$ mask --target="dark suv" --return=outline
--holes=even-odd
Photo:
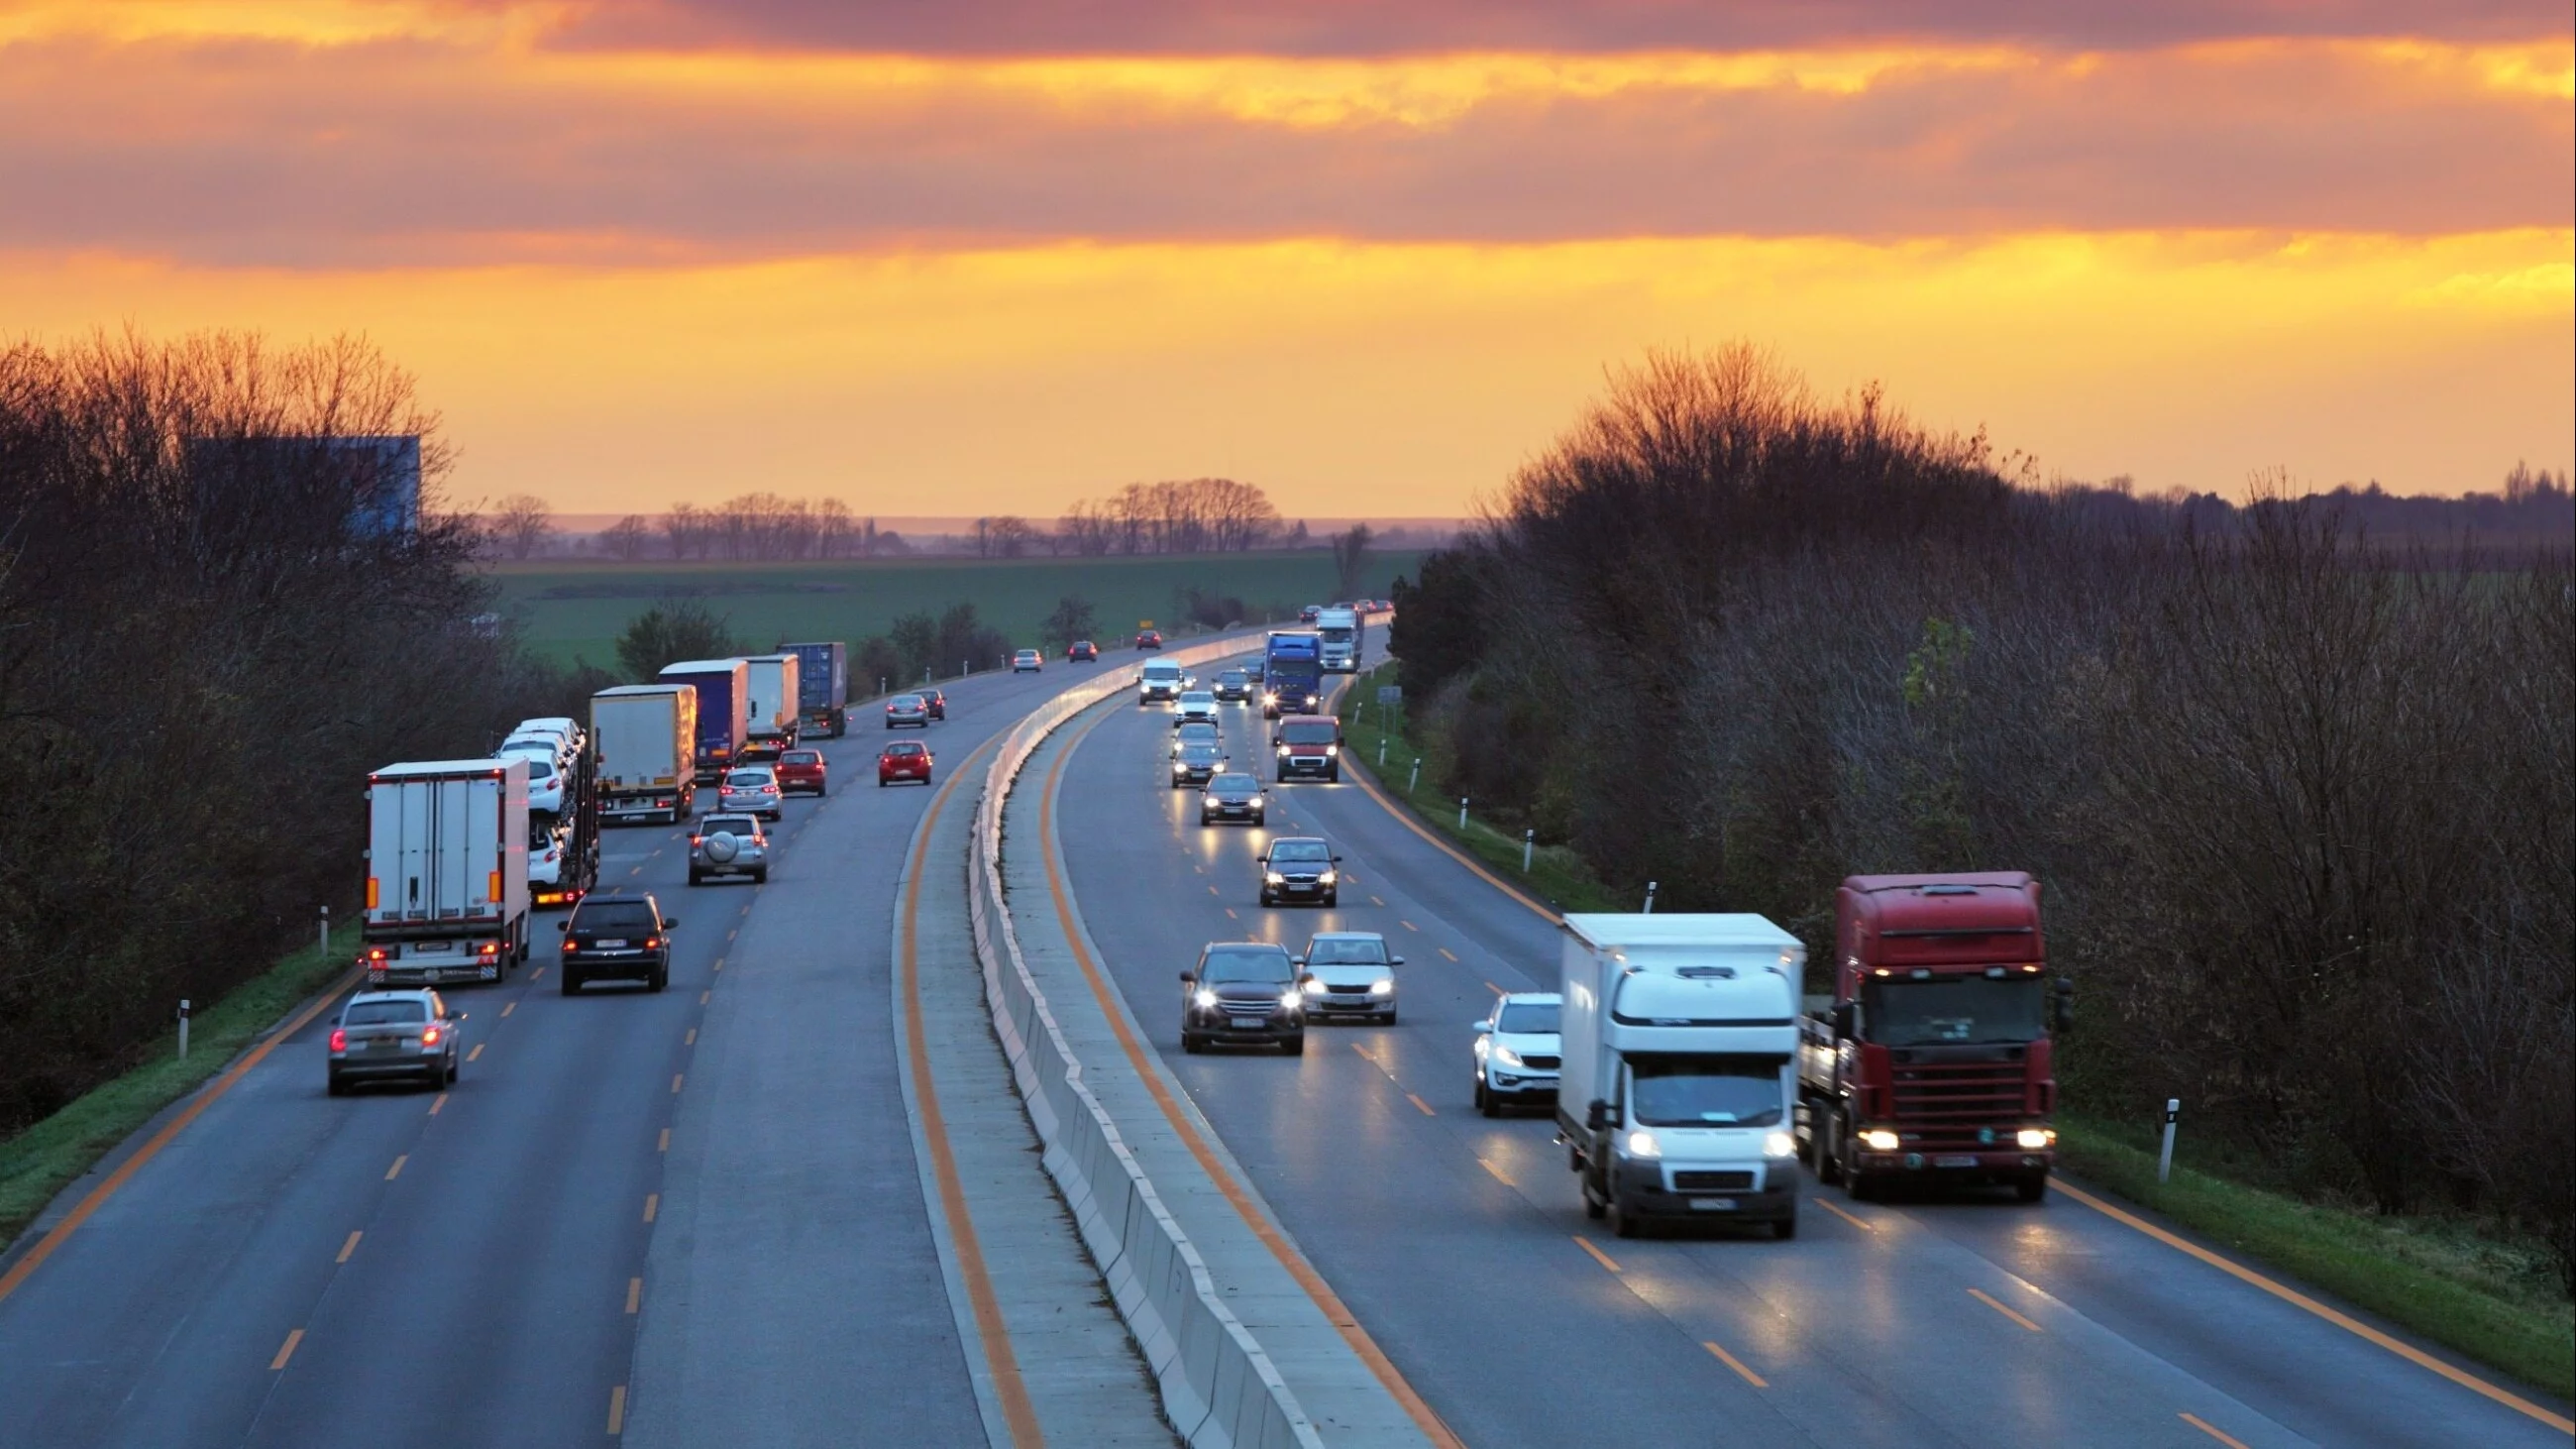
[[[1260,904],[1266,908],[1287,901],[1309,902],[1328,907],[1338,905],[1338,857],[1324,839],[1308,837],[1283,837],[1273,840],[1256,862],[1261,874]]]
[[[655,897],[593,896],[585,898],[559,927],[565,934],[559,965],[562,995],[576,995],[587,982],[600,979],[642,981],[650,991],[661,992],[668,985],[670,934],[679,922],[662,914]]]
[[[1195,969],[1179,974],[1184,990],[1181,1037],[1184,1052],[1200,1053],[1211,1043],[1253,1045],[1277,1044],[1289,1055],[1303,1054],[1306,1026],[1301,977],[1286,949],[1274,943],[1227,942],[1205,945]]]

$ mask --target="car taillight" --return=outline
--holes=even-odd
[[[330,1033],[329,1044],[329,1049],[336,1052],[346,1050],[347,1036],[345,1029],[336,1028]]]
[[[662,943],[659,937],[646,937],[643,943],[643,948],[648,950],[653,949],[658,949]]]
[[[701,835],[693,835],[690,838],[690,844],[694,847],[702,845],[704,837]]]
[[[577,940],[568,937],[563,943],[561,949],[563,953],[568,954],[575,953],[581,947]]]
[[[426,1047],[434,1046],[439,1043],[443,1035],[440,1027],[433,1025],[424,1028],[421,1034],[421,1046]]]

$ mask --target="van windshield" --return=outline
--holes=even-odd
[[[1281,734],[1284,742],[1291,745],[1306,745],[1329,744],[1336,742],[1338,735],[1338,725],[1329,721],[1300,721],[1286,723],[1282,728]]]
[[[1724,1054],[1642,1054],[1628,1058],[1632,1116],[1642,1126],[1744,1127],[1774,1126],[1782,1122],[1784,1096],[1781,1075],[1788,1057]]]

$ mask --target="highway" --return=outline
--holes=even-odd
[[[1556,989],[1554,924],[1442,850],[1356,783],[1272,786],[1275,833],[1328,835],[1346,858],[1340,909],[1261,909],[1253,864],[1264,830],[1198,825],[1195,792],[1170,789],[1163,774],[1169,715],[1121,702],[1067,725],[1086,732],[1054,783],[1061,866],[1103,965],[1173,1074],[1305,1253],[1409,1382],[1465,1445],[2022,1445],[2566,1445],[2565,1409],[2392,1335],[2385,1344],[2217,1266],[2059,1190],[2035,1207],[1993,1199],[1862,1205],[1811,1183],[1796,1241],[1754,1235],[1613,1239],[1586,1218],[1549,1119],[1486,1120],[1472,1108],[1471,1030],[1497,990]],[[1209,939],[1303,940],[1322,929],[1379,930],[1401,956],[1401,1025],[1311,1027],[1305,1055],[1179,1051],[1177,973]],[[1267,765],[1259,711],[1227,707],[1223,727],[1236,762]]]
[[[983,1443],[983,1432],[930,1234],[894,1066],[887,951],[902,855],[932,791],[876,788],[873,756],[886,737],[867,707],[827,751],[833,795],[789,801],[771,883],[685,886],[685,830],[635,826],[605,831],[602,889],[654,892],[681,924],[667,993],[605,985],[565,998],[553,974],[556,913],[541,913],[532,961],[498,987],[453,989],[470,1055],[451,1092],[380,1089],[327,1098],[322,1047],[333,1012],[314,1015],[201,1109],[0,1299],[0,1446],[555,1446],[610,1442],[630,1415],[683,1390],[637,1378],[639,1328],[676,1284],[690,1295],[684,1363],[702,1376],[686,1392],[740,1397],[746,1442]],[[1060,664],[1036,676],[987,675],[949,686],[950,719],[927,732],[944,772],[1069,679]],[[665,1205],[686,1205],[695,1231],[675,1240]],[[754,975],[719,963],[760,941]]]

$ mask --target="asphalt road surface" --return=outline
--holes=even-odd
[[[1471,1028],[1498,990],[1556,989],[1557,927],[1438,849],[1354,783],[1273,785],[1273,829],[1198,825],[1195,792],[1167,787],[1164,708],[1098,710],[1062,776],[1057,841],[1086,925],[1120,991],[1176,1075],[1305,1252],[1415,1388],[1467,1445],[2032,1445],[2566,1445],[2566,1432],[2057,1192],[2040,1205],[1983,1199],[1864,1205],[1810,1181],[1796,1241],[1750,1232],[1614,1240],[1586,1217],[1549,1117],[1486,1120],[1472,1106]],[[1293,949],[1326,928],[1381,931],[1401,956],[1399,1026],[1316,1025],[1300,1059],[1262,1051],[1180,1053],[1178,972],[1210,939],[1276,939]],[[1346,857],[1340,908],[1260,908],[1253,859],[1268,834],[1326,834]],[[1223,727],[1236,762],[1266,766],[1266,731],[1257,711],[1227,707]]]

